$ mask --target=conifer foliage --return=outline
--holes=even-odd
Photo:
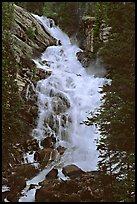
[[[104,95],[102,99],[104,104],[100,108],[100,114],[99,112],[94,116],[89,119],[86,124],[91,126],[94,122],[97,124],[101,133],[101,138],[97,142],[97,148],[100,153],[99,169],[103,172],[103,171],[112,178],[113,175],[116,178],[109,180],[108,184],[110,184],[109,189],[111,192],[111,197],[108,198],[108,194],[104,194],[104,201],[121,201],[125,202],[134,201],[135,195],[135,160],[134,152],[135,150],[135,95],[134,97],[135,89],[134,85],[135,83],[135,54],[134,56],[135,48],[135,4],[131,2],[109,2],[109,11],[107,17],[107,21],[112,27],[111,34],[111,38],[108,43],[106,43],[102,50],[101,48],[100,56],[105,64],[108,72],[108,77],[112,79],[111,85],[104,86],[103,91]],[[102,176],[102,186],[104,186],[104,179]],[[101,1],[100,4],[104,4]]]

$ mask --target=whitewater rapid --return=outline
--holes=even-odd
[[[95,140],[99,137],[99,133],[95,125],[90,126],[86,126],[83,122],[89,117],[91,112],[94,113],[101,104],[101,99],[102,95],[99,92],[104,84],[108,83],[108,80],[104,77],[98,77],[93,75],[89,75],[86,70],[77,59],[76,54],[77,52],[82,51],[76,44],[72,44],[70,39],[59,27],[54,25],[53,21],[51,27],[51,20],[47,18],[34,15],[35,18],[40,21],[50,35],[57,39],[60,45],[54,46],[50,46],[44,51],[39,59],[33,59],[36,64],[37,68],[41,68],[46,71],[50,71],[53,73],[48,78],[38,81],[37,84],[36,90],[38,97],[39,115],[37,121],[37,125],[32,134],[39,142],[44,138],[44,134],[46,130],[44,120],[52,110],[51,105],[51,99],[50,95],[51,91],[57,93],[59,92],[64,94],[68,99],[70,103],[70,107],[66,110],[65,114],[71,117],[71,124],[65,127],[67,133],[63,138],[61,133],[62,129],[60,127],[58,134],[56,136],[58,140],[57,145],[65,146],[66,150],[61,159],[55,161],[49,166],[41,172],[35,177],[27,182],[27,187],[23,190],[24,195],[19,200],[19,202],[33,202],[36,189],[28,190],[28,186],[31,184],[37,184],[44,179],[46,174],[55,166],[61,173],[61,168],[66,165],[70,164],[74,164],[81,168],[82,170],[86,171],[97,170],[98,152],[96,149],[96,145]],[[47,109],[45,107],[45,101],[49,104]],[[42,64],[43,60],[49,63],[47,64]],[[60,121],[60,115],[57,116],[58,121]],[[62,177],[63,175],[60,173]]]

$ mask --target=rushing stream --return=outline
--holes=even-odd
[[[24,196],[20,197],[19,202],[35,202],[35,189],[28,190],[30,184],[36,184],[45,179],[45,175],[54,167],[58,168],[60,177],[66,179],[61,170],[63,166],[70,164],[75,164],[83,170],[86,171],[96,170],[96,168],[98,157],[98,153],[96,149],[96,144],[94,140],[100,136],[95,126],[86,126],[83,122],[89,115],[90,112],[94,112],[101,104],[100,100],[102,96],[99,92],[102,86],[106,83],[109,83],[107,79],[103,77],[98,77],[88,73],[86,70],[77,59],[76,54],[77,52],[82,51],[76,44],[72,44],[71,41],[67,35],[61,31],[59,27],[54,25],[54,22],[47,18],[34,15],[43,25],[47,31],[55,38],[59,41],[59,45],[48,47],[39,59],[34,60],[38,68],[41,68],[47,72],[51,72],[51,76],[45,79],[38,81],[36,91],[38,98],[39,114],[37,120],[37,125],[32,134],[39,142],[40,147],[42,150],[41,142],[47,135],[55,139],[55,150],[60,146],[65,148],[65,152],[60,159],[60,154],[56,152],[56,158],[43,170],[36,176],[32,179],[27,181],[27,185],[23,192]],[[34,160],[33,155],[26,154],[24,157],[26,161],[33,162]]]

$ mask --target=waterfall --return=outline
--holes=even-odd
[[[55,150],[60,146],[65,147],[65,151],[61,158],[57,155],[56,159],[52,162],[42,171],[35,177],[27,182],[28,186],[32,183],[37,184],[44,179],[46,174],[54,167],[58,168],[59,170],[64,166],[70,164],[75,164],[83,170],[86,171],[96,170],[97,166],[98,154],[96,147],[95,138],[100,137],[97,129],[94,125],[90,126],[86,126],[83,122],[91,112],[95,112],[100,105],[102,96],[99,92],[102,86],[108,82],[107,78],[96,77],[86,72],[86,70],[77,59],[76,54],[77,52],[82,51],[76,44],[72,44],[68,36],[57,26],[55,26],[53,20],[35,15],[33,16],[44,26],[45,30],[58,40],[59,45],[55,46],[49,46],[42,54],[39,59],[34,59],[37,68],[41,68],[46,71],[50,71],[52,74],[47,79],[43,79],[37,82],[36,92],[38,96],[38,100],[39,114],[37,120],[37,125],[32,133],[33,137],[39,141],[40,148],[42,149],[41,141],[42,141],[47,137],[51,137],[55,139]],[[34,189],[28,191],[28,187],[22,192],[26,195],[19,199],[19,202],[34,201]]]

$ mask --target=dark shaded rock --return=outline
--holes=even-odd
[[[12,192],[10,193],[8,193],[7,196],[7,200],[10,202],[18,202],[18,201],[20,194],[21,193],[18,193],[14,192],[16,193]]]
[[[57,179],[58,177],[58,170],[53,168],[46,176],[46,179]]]
[[[52,102],[52,106],[54,113],[55,111],[57,115],[58,114],[65,112],[68,108],[66,104],[66,102],[64,102],[61,98],[55,97],[53,97]]]
[[[50,148],[48,147],[52,148],[56,142],[56,138],[51,136],[46,137],[43,141],[42,139],[41,144],[44,148]]]
[[[38,169],[35,169],[35,167],[29,164],[25,164],[17,166],[14,168],[15,173],[16,174],[12,175],[11,179],[12,181],[16,180],[17,177],[23,177],[29,179],[34,177],[39,171]]]
[[[55,94],[55,96],[61,98],[59,99],[63,99],[62,100],[66,105],[68,109],[70,106],[70,102],[68,98],[64,93],[60,92],[59,92]]]
[[[24,176],[18,176],[20,177],[16,177],[16,179],[14,181],[14,187],[18,188],[18,190],[21,190],[25,188],[26,186],[26,182]]]
[[[47,164],[50,158],[51,152],[54,150],[51,148],[45,148],[47,149],[42,149],[35,152],[34,157],[35,161],[39,161],[40,162],[45,161]]]
[[[60,155],[63,155],[66,149],[65,147],[60,146],[58,147],[57,148],[57,149]]]
[[[35,121],[35,119],[32,114],[28,112],[24,112],[23,116],[24,116],[25,121],[31,125],[32,127],[34,125]]]
[[[87,68],[90,64],[92,59],[92,53],[88,51],[85,51],[81,52],[81,51],[76,54],[78,60],[79,60],[83,67]]]
[[[71,117],[67,114],[63,114],[61,118],[61,123],[62,127],[67,127],[71,124],[69,123],[72,123]]]
[[[50,128],[54,131],[55,131],[56,134],[58,134],[59,128],[59,120],[56,114],[53,113],[55,112],[50,112],[52,113],[47,114],[44,121],[46,127],[47,125],[51,127]]]
[[[8,179],[3,177],[2,178],[2,185],[7,185],[8,181]]]
[[[30,184],[30,186],[28,190],[34,189],[34,188],[38,186],[39,185],[34,184]]]
[[[12,176],[12,178],[10,178],[8,186],[9,184],[10,188],[10,192],[9,190],[6,194],[7,199],[12,202],[17,202],[19,198],[21,192],[26,186],[26,182],[24,177],[22,176]]]
[[[20,62],[21,66],[27,68],[27,70],[34,71],[32,70],[37,68],[36,67],[36,66],[33,60],[29,58],[25,57],[27,58],[21,58]],[[21,69],[20,71],[22,71]],[[33,68],[34,69],[32,69],[32,68]]]
[[[84,174],[80,174],[72,179],[65,181],[63,181],[55,179],[56,180],[48,179],[49,180],[46,179],[43,181],[39,183],[42,187],[41,188],[36,190],[35,199],[36,197],[36,202],[101,202],[102,200],[102,191],[103,190],[99,189],[98,180],[94,180],[93,177],[94,176],[90,173],[86,173]]]
[[[80,169],[80,168],[73,164],[72,165],[68,165],[64,167],[63,167],[62,171],[65,176],[74,177],[75,177],[83,173],[86,173]]]
[[[57,157],[58,153],[59,152],[55,149],[53,149],[51,156],[51,161],[55,161]]]
[[[38,106],[36,105],[32,106],[30,109],[30,113],[36,118],[38,114]]]
[[[37,68],[35,74],[34,80],[37,81],[35,80],[40,81],[38,80],[46,79],[48,77],[52,74],[52,71],[45,71],[45,70],[41,68]]]
[[[52,185],[51,187],[43,188],[43,186],[40,190],[38,189],[36,190],[35,199],[36,202],[49,202],[53,201],[54,195],[52,191]],[[56,201],[55,199],[54,201]]]
[[[91,189],[90,188],[89,186],[88,188],[87,188],[81,192],[80,196],[81,200],[86,201],[93,201],[91,202],[95,201],[96,201],[96,200]]]
[[[23,147],[24,145],[24,149],[30,151],[34,151],[39,149],[39,145],[37,140],[35,139],[29,139],[25,141]]]

